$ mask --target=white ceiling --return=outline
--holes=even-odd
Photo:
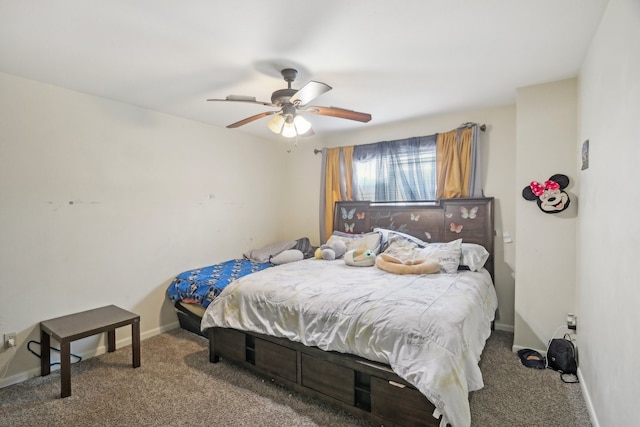
[[[269,101],[272,91],[286,87],[279,70],[290,66],[300,71],[294,89],[313,79],[334,87],[311,104],[344,108],[369,113],[374,117],[369,124],[307,114],[317,135],[385,124],[412,118],[514,103],[517,88],[576,76],[608,0],[376,0],[270,1],[248,0],[0,0],[0,71],[222,127],[255,114],[275,108],[251,104],[206,102],[206,98],[223,98],[230,94],[255,96],[258,100]],[[282,138],[267,131],[265,118],[227,132],[245,132],[267,138]]]

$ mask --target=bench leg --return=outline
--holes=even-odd
[[[67,397],[71,395],[71,382],[70,371],[71,367],[70,358],[70,342],[63,339],[60,344],[61,384],[61,397],[63,398]]]
[[[48,333],[41,329],[40,333],[41,349],[41,359],[40,357],[41,365],[41,376],[46,376],[50,374],[50,336]]]
[[[141,363],[140,350],[140,326],[139,319],[136,319],[132,324],[132,349],[133,359],[132,363],[134,368],[140,367]]]
[[[115,329],[112,329],[107,331],[107,351],[110,352],[114,352],[116,349],[116,338]]]

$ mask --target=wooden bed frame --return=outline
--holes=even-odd
[[[433,417],[434,405],[416,389],[394,373],[389,366],[347,354],[325,351],[281,338],[225,328],[209,328],[208,333],[210,362],[217,363],[220,357],[245,367],[304,394],[336,405],[354,415],[385,426],[439,426],[439,420]],[[464,242],[481,244],[491,253],[485,267],[494,277],[494,198],[475,198],[471,199],[449,199],[431,202],[397,204],[360,202],[338,202],[335,208],[334,229],[359,233],[367,232],[377,227],[401,231],[429,242],[446,242],[462,238]]]

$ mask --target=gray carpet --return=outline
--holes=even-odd
[[[153,337],[142,342],[142,366],[136,370],[131,367],[131,346],[72,365],[72,396],[60,400],[60,378],[57,371],[46,377],[36,377],[22,383],[0,389],[0,426],[275,426],[369,426],[366,422],[357,419],[334,407],[300,395],[225,362],[214,364],[208,362],[207,340],[180,329]],[[495,331],[489,340],[482,357],[481,365],[486,387],[470,395],[472,425],[477,427],[526,426],[591,426],[579,384],[564,384],[556,371],[525,368],[511,349],[513,334]]]

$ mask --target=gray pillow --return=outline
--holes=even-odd
[[[253,249],[243,254],[245,258],[249,259],[255,262],[268,262],[271,257],[276,255],[280,253],[285,250],[292,249],[296,244],[296,240],[290,241],[278,242],[270,244],[262,248],[258,249]]]

